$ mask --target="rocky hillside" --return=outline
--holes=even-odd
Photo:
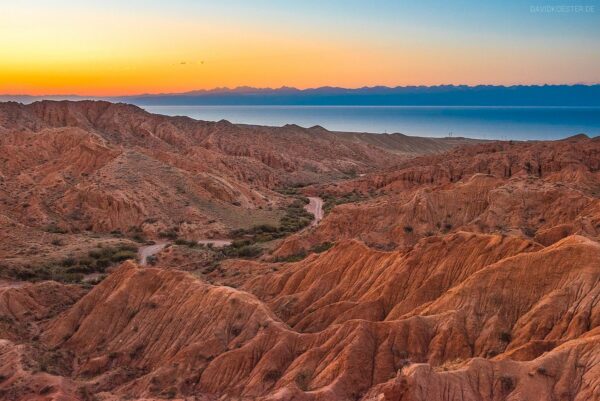
[[[62,284],[52,277],[25,276],[0,282],[0,398],[4,400],[103,401],[131,400],[394,401],[464,401],[599,400],[600,388],[600,141],[580,136],[557,142],[496,142],[465,146],[408,159],[398,147],[386,150],[355,135],[324,133],[316,141],[340,141],[340,154],[327,160],[304,144],[291,148],[291,136],[312,136],[318,129],[249,127],[152,116],[129,106],[78,102],[67,114],[55,111],[74,104],[52,103],[30,106],[8,105],[2,119],[2,222],[0,262],[19,258],[24,264],[45,252],[70,254],[94,245],[86,260],[62,260],[62,267],[76,270],[89,263],[112,262],[98,283]],[[193,218],[178,231],[190,235],[171,242],[156,256],[154,265],[139,266],[131,257],[131,241],[102,233],[149,211],[162,222],[179,215],[177,202],[192,194],[209,198],[222,226],[233,209],[255,214],[290,200],[287,194],[319,196],[325,201],[325,219],[285,237],[270,225],[255,226],[223,251],[190,242],[196,232]],[[219,191],[212,193],[200,170],[210,164],[209,176],[264,197],[225,199]],[[272,191],[289,177],[311,176],[310,184],[280,194]],[[263,135],[270,137],[274,155],[289,161],[280,165],[252,144]],[[248,173],[253,165],[268,173],[253,183],[226,166]],[[270,242],[261,256],[239,250]],[[173,188],[179,178],[189,180],[184,195]],[[238,129],[255,140],[234,139]],[[53,218],[54,230],[36,228]],[[351,174],[341,167],[341,160],[357,169]],[[100,113],[92,112],[91,104],[109,107]],[[78,220],[92,225],[76,231]],[[146,222],[145,233],[160,222]],[[148,131],[147,143],[138,136]],[[308,159],[319,168],[305,167]]]
[[[85,230],[100,232],[140,230],[151,236],[173,226],[189,237],[217,234],[244,225],[243,217],[266,222],[274,216],[268,211],[281,203],[281,197],[272,190],[302,184],[323,182],[390,167],[413,155],[445,150],[461,142],[433,139],[408,138],[390,143],[373,144],[373,134],[354,135],[330,132],[321,128],[305,129],[293,125],[277,128],[235,125],[226,121],[204,122],[182,117],[168,117],[150,114],[135,106],[102,102],[55,102],[45,101],[26,105],[15,103],[0,103],[0,213],[23,224],[40,227],[53,225],[68,231]],[[403,142],[411,145],[398,156],[397,151]]]
[[[374,134],[349,134],[329,132],[319,127],[305,129],[297,126],[269,127],[235,125],[226,121],[214,122],[197,121],[189,118],[154,115],[132,105],[90,101],[72,102],[41,101],[27,105],[12,102],[0,104],[0,223],[3,229],[0,235],[0,267],[26,266],[31,271],[71,256],[82,257],[96,245],[111,244],[116,237],[139,242],[177,237],[189,240],[212,238],[227,238],[232,230],[249,228],[261,224],[278,225],[290,200],[279,192],[301,185],[329,182],[387,168],[416,155],[443,151],[463,142],[455,140],[404,137],[393,142],[373,143]]]
[[[306,188],[309,193],[317,193],[333,201],[347,199],[349,194],[363,201],[356,203],[342,204],[331,211],[317,229],[292,237],[278,250],[279,254],[290,254],[322,242],[347,238],[358,238],[375,247],[382,249],[411,248],[422,238],[456,232],[461,230],[479,233],[495,233],[531,239],[543,245],[550,245],[568,235],[579,234],[598,240],[600,228],[600,140],[583,137],[574,137],[567,140],[555,142],[509,143],[498,142],[459,148],[443,155],[416,158],[389,171],[372,174],[338,184]]]

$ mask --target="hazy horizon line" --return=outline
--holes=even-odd
[[[219,86],[206,89],[196,89],[179,92],[146,92],[131,94],[100,95],[75,93],[65,94],[56,93],[44,94],[18,93],[0,93],[0,97],[27,97],[34,98],[57,97],[77,97],[101,99],[124,98],[131,98],[147,96],[171,96],[207,93],[232,92],[251,91],[275,91],[288,90],[300,92],[305,92],[325,89],[354,91],[374,89],[396,89],[419,88],[443,88],[447,87],[460,88],[512,88],[535,87],[575,87],[582,86],[589,87],[600,86],[600,82],[594,83],[572,83],[550,84],[513,84],[509,85],[501,84],[479,84],[475,85],[465,84],[414,85],[399,85],[395,86],[381,85],[367,85],[355,87],[348,87],[328,85],[301,88],[303,87],[286,86],[272,87],[259,87],[242,85],[233,87]]]

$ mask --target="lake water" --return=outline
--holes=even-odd
[[[591,136],[600,136],[600,107],[484,107],[406,106],[141,106],[150,112],[159,114],[188,116],[195,119],[213,121],[224,119],[236,123],[276,126],[295,124],[305,127],[320,125],[330,130],[381,133],[400,133],[417,136],[443,137],[448,135],[490,139],[558,139],[581,133]]]

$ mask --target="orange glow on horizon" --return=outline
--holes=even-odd
[[[350,33],[332,34],[312,30],[298,31],[277,25],[260,26],[250,23],[228,23],[211,18],[203,20],[149,14],[121,15],[85,9],[76,10],[37,8],[26,12],[17,8],[0,15],[0,94],[116,96],[149,93],[172,93],[219,87],[251,86],[276,88],[283,86],[306,88],[325,86],[356,87],[382,85],[390,86],[456,84],[506,84],[565,83],[564,76],[574,76],[582,81],[595,79],[594,72],[587,67],[596,61],[591,51],[588,60],[566,54],[558,61],[543,51],[533,52],[495,44],[477,45],[462,41],[445,42],[438,38],[416,37],[410,35],[381,38]],[[539,65],[552,65],[551,69],[540,69]]]

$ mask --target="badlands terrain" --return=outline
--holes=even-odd
[[[131,105],[102,102],[0,103],[0,400],[113,400],[444,401],[600,400],[600,140],[581,135],[554,142],[493,142],[331,132],[319,127],[262,127],[153,115]]]

